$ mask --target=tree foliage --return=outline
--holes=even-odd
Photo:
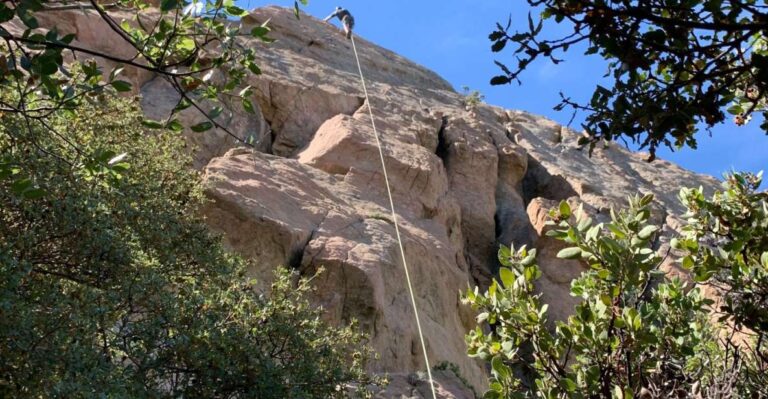
[[[92,0],[76,3],[60,0],[20,0],[0,3],[0,92],[14,94],[0,98],[0,113],[21,115],[28,121],[37,121],[47,128],[38,133],[56,134],[49,120],[60,110],[73,110],[94,99],[134,90],[130,81],[122,75],[125,68],[152,72],[166,80],[180,95],[171,115],[162,121],[142,120],[146,126],[181,131],[184,127],[175,114],[185,109],[197,109],[207,120],[189,128],[196,132],[217,128],[244,142],[220,122],[224,111],[222,107],[204,108],[201,102],[216,103],[226,98],[228,105],[239,99],[245,112],[254,112],[251,87],[244,84],[247,76],[262,73],[255,61],[255,49],[242,43],[241,37],[254,37],[270,43],[269,27],[265,24],[246,30],[237,20],[247,13],[231,0],[162,0],[158,2],[139,0],[118,0],[108,3]],[[60,32],[56,23],[39,21],[65,20],[83,12],[94,25],[107,28],[116,44],[109,51],[79,40],[79,32]],[[185,12],[184,8],[194,4],[200,5],[199,12]],[[54,155],[59,149],[50,149]]]
[[[163,131],[147,134],[139,123],[141,115],[134,102],[123,100],[104,103],[84,101],[76,110],[53,112],[46,125],[13,112],[0,115],[0,160],[8,171],[0,175],[0,354],[0,397],[56,397],[79,398],[104,397],[196,397],[321,398],[346,396],[345,384],[369,381],[362,368],[370,354],[354,327],[333,329],[321,321],[319,309],[307,303],[308,281],[297,282],[288,272],[278,273],[269,293],[260,292],[246,276],[247,263],[225,251],[218,239],[210,234],[197,213],[203,200],[200,178],[191,169],[179,135]],[[49,128],[67,133],[66,137],[47,134]],[[63,152],[64,160],[47,154],[54,149]]]
[[[768,28],[768,7],[753,0],[692,0],[688,1],[652,0],[527,0],[530,6],[541,11],[539,19],[529,15],[527,28],[511,31],[511,25],[499,25],[490,36],[493,51],[500,52],[509,44],[514,44],[517,63],[510,67],[498,61],[502,74],[493,78],[491,84],[505,84],[517,81],[520,75],[536,59],[545,58],[555,63],[562,62],[561,55],[573,47],[586,48],[585,54],[597,54],[609,62],[606,77],[612,78],[612,86],[598,86],[588,104],[579,104],[566,97],[555,109],[570,107],[588,112],[584,126],[589,136],[581,141],[592,146],[600,139],[628,138],[650,151],[652,157],[659,146],[696,148],[696,134],[701,124],[710,127],[725,120],[725,109],[733,115],[736,125],[744,125],[755,112],[766,116],[766,98],[768,86],[768,50],[765,33]],[[557,24],[563,24],[570,33],[554,38],[543,38],[543,26],[553,20]],[[760,127],[768,132],[768,118]]]
[[[542,303],[534,285],[541,273],[535,262],[536,251],[502,247],[498,255],[503,266],[487,292],[481,294],[477,288],[467,291],[464,300],[480,311],[477,321],[489,323],[490,332],[479,327],[468,335],[469,355],[490,361],[492,376],[486,398],[576,398],[687,397],[692,394],[707,397],[753,397],[765,394],[767,364],[760,321],[765,310],[764,297],[757,294],[765,281],[750,280],[748,276],[764,278],[767,267],[759,260],[764,252],[764,235],[749,237],[768,222],[763,194],[751,192],[757,182],[752,176],[735,174],[724,191],[711,202],[703,200],[700,190],[683,190],[682,198],[690,208],[687,236],[676,241],[675,246],[690,250],[680,261],[704,282],[721,282],[726,285],[724,307],[713,309],[715,301],[705,297],[699,287],[691,287],[677,279],[669,280],[658,270],[663,260],[653,248],[658,228],[649,224],[651,196],[631,198],[627,209],[611,213],[611,222],[596,224],[580,210],[573,216],[567,201],[549,213],[556,227],[547,234],[569,244],[557,256],[566,259],[580,259],[590,267],[571,284],[571,294],[581,299],[568,320],[551,322],[547,317],[547,305]],[[733,221],[732,217],[754,222],[735,229],[730,240],[706,243],[704,236],[723,232],[712,228],[715,219]],[[725,317],[712,321],[712,310],[720,310]],[[747,261],[737,262],[745,252]]]

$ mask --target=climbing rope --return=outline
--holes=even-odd
[[[395,229],[396,237],[398,242],[410,298],[416,321],[417,329],[419,336],[427,371],[428,378],[432,394],[433,399],[437,399],[436,390],[431,371],[431,369],[421,325],[417,306],[408,268],[396,213],[390,184],[389,180],[382,147],[376,127],[370,100],[368,94],[353,34],[351,38],[352,45],[369,113],[376,143],[380,157],[381,165],[383,173]]]

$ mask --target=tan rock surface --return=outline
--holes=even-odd
[[[242,20],[248,26],[269,20],[276,42],[269,45],[243,38],[243,44],[257,48],[262,75],[248,82],[255,88],[257,116],[241,114],[233,106],[229,126],[240,138],[254,137],[259,144],[256,151],[237,147],[237,141],[221,132],[187,135],[195,149],[195,166],[204,170],[212,201],[205,210],[211,228],[221,232],[230,248],[256,260],[255,276],[266,280],[274,268],[284,264],[310,275],[323,266],[326,271],[317,278],[317,302],[325,308],[327,320],[341,323],[358,318],[382,358],[372,368],[397,375],[390,390],[379,393],[379,397],[427,397],[424,383],[404,376],[424,368],[374,139],[350,43],[333,27],[307,15],[296,21],[291,10],[271,7],[256,10]],[[474,324],[472,312],[459,304],[459,292],[471,284],[486,285],[497,269],[496,254],[499,243],[538,246],[544,276],[540,287],[555,317],[565,317],[575,300],[567,295],[568,282],[581,270],[581,264],[555,259],[559,245],[543,236],[546,208],[565,198],[582,204],[599,216],[630,194],[656,193],[658,211],[654,218],[668,229],[679,227],[677,187],[681,182],[713,188],[717,180],[686,171],[664,160],[649,163],[615,144],[597,149],[592,157],[575,147],[576,134],[540,116],[483,105],[467,112],[460,96],[438,75],[359,37],[356,41],[383,147],[431,362],[456,363],[462,376],[480,392],[485,386],[486,368],[465,356],[464,335]],[[158,118],[173,107],[175,96],[159,79],[133,71],[128,75],[141,89],[145,111]],[[86,45],[120,45],[103,27],[88,25],[87,13],[57,22],[61,30],[93,31],[79,38]],[[441,383],[442,398],[465,398],[473,395],[450,374]],[[196,115],[183,114],[184,121],[194,123]]]

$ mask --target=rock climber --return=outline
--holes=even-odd
[[[354,27],[354,19],[349,11],[339,6],[337,6],[334,12],[323,20],[327,23],[331,18],[337,17],[341,22],[343,26],[347,39],[350,39],[352,35],[352,30]]]

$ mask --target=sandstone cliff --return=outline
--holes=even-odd
[[[269,45],[244,38],[244,45],[257,47],[263,75],[248,82],[256,89],[257,116],[251,116],[233,107],[228,127],[242,138],[253,137],[259,151],[241,148],[223,132],[185,133],[195,148],[195,166],[205,172],[211,201],[205,212],[211,228],[222,233],[227,244],[234,250],[258,262],[254,275],[266,280],[274,268],[284,264],[311,276],[320,266],[326,270],[317,280],[317,302],[326,309],[328,320],[342,323],[354,318],[360,321],[381,357],[374,370],[393,373],[395,382],[383,396],[427,397],[427,387],[417,376],[403,377],[424,368],[374,140],[350,44],[335,28],[307,15],[296,21],[291,10],[271,7],[255,10],[242,21],[249,26],[269,20],[276,42]],[[543,236],[546,209],[561,199],[582,204],[597,217],[632,193],[655,193],[658,223],[675,230],[680,207],[675,197],[680,182],[713,188],[717,180],[694,174],[665,161],[650,162],[615,145],[597,149],[592,157],[575,147],[576,134],[540,116],[483,105],[467,111],[462,97],[439,75],[358,37],[358,47],[394,190],[394,195],[431,361],[455,363],[468,382],[480,391],[485,385],[485,368],[465,356],[463,335],[473,324],[473,313],[459,304],[459,292],[469,285],[486,284],[495,272],[498,244],[535,245],[540,251],[540,263],[544,273],[540,286],[554,317],[564,317],[574,300],[567,295],[569,281],[582,270],[578,262],[556,260],[559,245]],[[159,78],[143,72],[127,72],[140,89],[144,111],[156,119],[165,116],[175,104],[176,94]],[[55,21],[62,31],[79,30],[81,40],[99,48],[120,48],[120,41],[105,27],[88,23],[88,12],[73,11],[69,20]],[[439,372],[443,397],[469,397],[472,393],[448,372]],[[185,111],[184,120],[196,121],[194,112]]]

